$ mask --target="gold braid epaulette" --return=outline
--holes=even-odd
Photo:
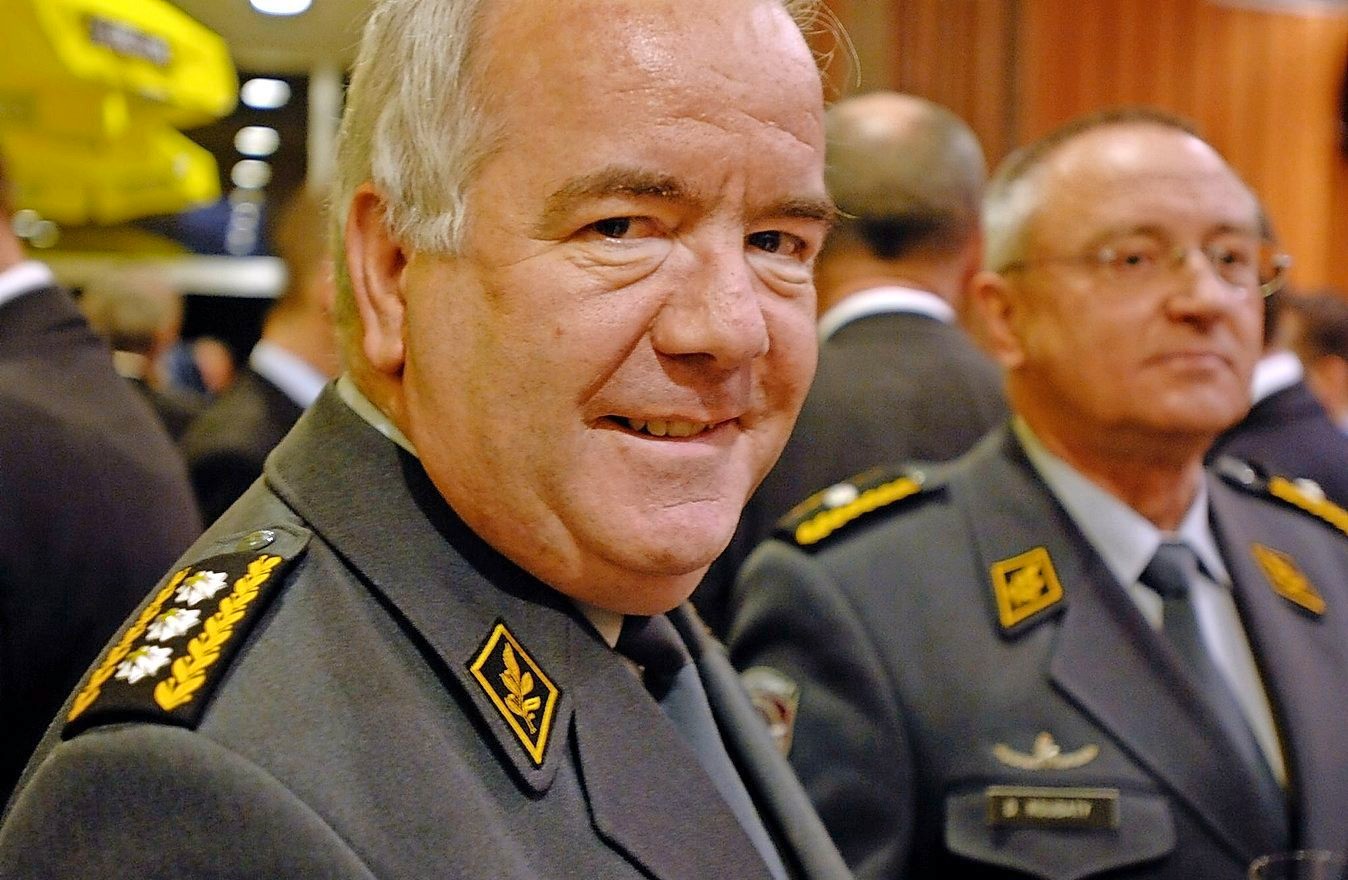
[[[780,529],[801,547],[810,547],[818,544],[836,533],[841,529],[866,515],[921,492],[925,483],[921,474],[905,474],[864,488],[853,483],[843,483],[813,495],[784,519]],[[839,487],[856,489],[856,495],[845,503],[830,505],[826,501],[830,493],[838,491]]]
[[[167,584],[144,609],[133,624],[110,650],[91,676],[88,682],[77,695],[66,721],[74,721],[96,700],[117,666],[125,657],[133,644],[144,632],[150,623],[159,613],[164,604],[175,591],[190,569],[184,568],[173,575]]]
[[[1273,476],[1267,482],[1268,493],[1324,521],[1348,536],[1348,511],[1327,499],[1313,496],[1303,491],[1292,481],[1280,476]]]
[[[208,705],[253,628],[261,619],[270,601],[287,581],[286,572],[297,562],[307,543],[308,533],[288,525],[254,531],[214,555],[197,560],[168,579],[103,656],[74,700],[61,733],[66,740],[93,727],[124,722],[166,723],[194,729],[201,721]]]

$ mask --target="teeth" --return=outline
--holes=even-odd
[[[626,419],[632,430],[645,433],[658,437],[688,437],[697,435],[707,430],[710,426],[705,423],[670,420],[650,420]]]

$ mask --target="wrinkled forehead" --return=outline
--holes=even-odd
[[[491,6],[482,26],[480,65],[488,110],[500,112],[516,107],[543,108],[569,102],[572,108],[590,101],[638,103],[657,92],[663,102],[682,89],[691,107],[710,120],[724,114],[782,113],[784,106],[794,110],[776,123],[789,130],[813,128],[823,108],[818,69],[801,32],[779,0],[571,0],[505,0]],[[711,90],[721,98],[710,106],[705,98]]]
[[[1062,145],[1046,159],[1038,173],[1039,209],[1031,238],[1040,241],[1077,242],[1116,232],[1144,229],[1178,237],[1203,236],[1222,230],[1260,231],[1259,204],[1250,189],[1214,149],[1199,138],[1178,130],[1152,124],[1127,124],[1091,130]]]

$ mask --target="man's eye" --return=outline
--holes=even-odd
[[[1111,267],[1116,271],[1123,272],[1131,272],[1146,271],[1156,266],[1158,262],[1159,256],[1157,249],[1149,247],[1130,247],[1107,249],[1100,254],[1100,262]]]
[[[802,252],[805,248],[804,241],[792,234],[777,230],[769,230],[749,235],[746,240],[750,246],[768,253],[781,253],[794,256]]]
[[[1231,267],[1244,267],[1256,265],[1257,260],[1257,253],[1251,249],[1237,246],[1213,245],[1208,250],[1209,259],[1216,265]]]
[[[603,219],[591,225],[592,229],[600,235],[607,238],[620,239],[626,237],[631,230],[634,221],[629,216]]]

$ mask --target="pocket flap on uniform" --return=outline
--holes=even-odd
[[[1176,835],[1168,801],[1159,794],[1130,793],[1112,789],[1090,789],[1063,787],[992,786],[976,791],[949,794],[946,799],[945,845],[953,853],[974,861],[1014,869],[1045,880],[1074,880],[1159,858],[1170,852],[1176,844]]]

